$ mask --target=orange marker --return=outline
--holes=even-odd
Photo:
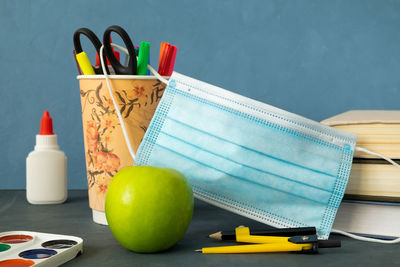
[[[163,54],[165,50],[165,48],[168,44],[169,46],[169,43],[163,42],[162,42],[160,46],[159,62],[159,66],[160,66]]]

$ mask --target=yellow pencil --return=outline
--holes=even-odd
[[[232,253],[250,253],[273,252],[282,252],[297,251],[310,250],[314,247],[312,243],[301,244],[287,243],[275,243],[271,244],[266,244],[244,245],[232,246],[210,247],[206,247],[195,251],[201,252],[204,254],[216,254],[227,253],[225,254]]]

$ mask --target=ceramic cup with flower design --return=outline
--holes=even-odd
[[[83,129],[89,196],[89,204],[93,212],[93,220],[98,223],[107,224],[104,212],[105,196],[109,184],[113,176],[124,167],[133,165],[133,160],[127,148],[118,117],[103,76],[97,75],[95,76],[79,76]],[[165,89],[165,85],[153,76],[118,76],[118,78],[111,78],[112,90],[125,124],[132,147],[136,151],[144,135]]]

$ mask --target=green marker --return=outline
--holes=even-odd
[[[150,49],[150,43],[148,42],[141,42],[140,45],[138,58],[137,65],[137,75],[146,75]]]

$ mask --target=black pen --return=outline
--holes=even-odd
[[[270,236],[283,236],[288,237],[302,235],[312,235],[316,234],[316,228],[314,227],[300,227],[298,228],[282,228],[260,231],[251,231],[252,236],[253,235]],[[209,237],[218,240],[236,240],[236,237],[235,232],[224,232],[220,231],[209,235]]]

